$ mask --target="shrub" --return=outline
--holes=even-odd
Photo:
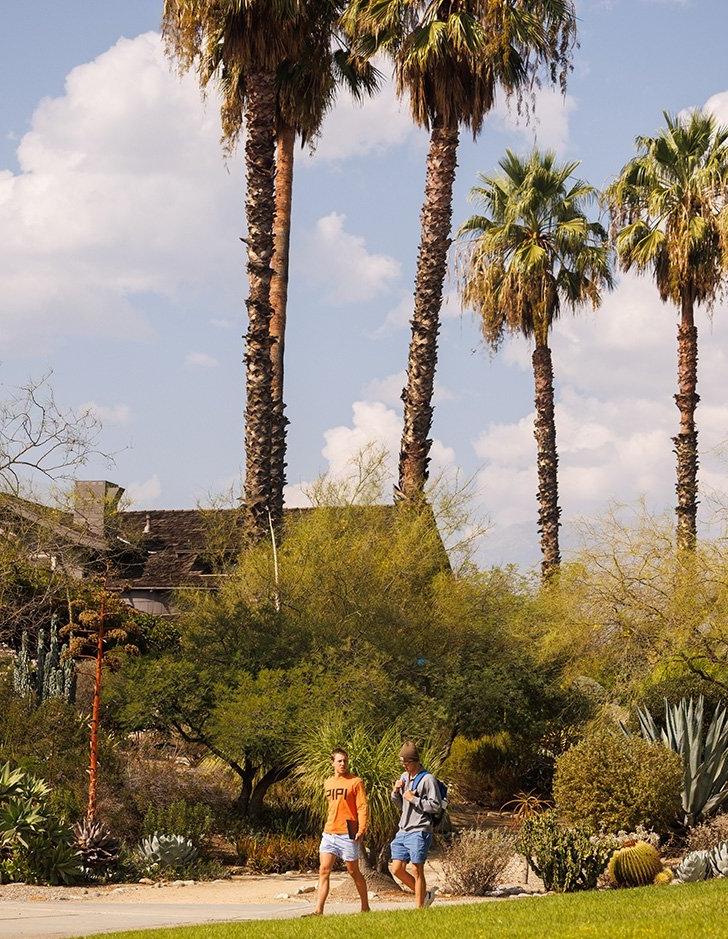
[[[686,839],[686,847],[691,851],[712,849],[728,839],[728,814],[724,813],[716,816],[712,819],[690,829]]]
[[[317,869],[319,862],[319,850],[320,838],[304,837],[291,838],[284,835],[244,834],[237,837],[236,846],[240,862],[256,873],[284,873],[290,870],[307,871]]]
[[[500,830],[490,830],[466,829],[454,838],[446,850],[443,860],[443,869],[446,881],[452,893],[475,896],[482,896],[492,890],[513,857],[515,850],[513,836]]]
[[[598,728],[557,759],[554,786],[554,801],[559,812],[568,822],[585,824],[595,830],[617,831],[621,829],[628,830],[644,825],[659,832],[665,832],[676,822],[680,809],[680,793],[682,770],[680,758],[670,750],[637,737],[626,737],[607,728]]]
[[[516,740],[506,731],[470,740],[458,735],[453,742],[448,758],[441,772],[452,784],[461,798],[481,804],[500,808],[517,790],[531,788],[544,780],[547,784],[550,777],[550,769],[544,765],[546,761]]]
[[[613,850],[613,840],[591,835],[584,827],[566,828],[560,825],[556,813],[552,810],[530,818],[524,823],[515,848],[525,856],[531,869],[542,879],[546,889],[561,892],[568,892],[595,888],[599,877],[605,870]]]
[[[211,829],[212,817],[209,808],[202,804],[193,804],[183,800],[178,800],[166,806],[158,807],[150,806],[145,815],[142,829],[143,835],[150,836],[156,833],[163,835],[180,835],[192,842],[198,849]]]

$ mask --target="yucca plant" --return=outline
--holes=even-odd
[[[386,872],[386,849],[397,828],[397,815],[391,799],[392,785],[401,773],[398,755],[404,735],[402,729],[394,724],[381,733],[362,725],[348,726],[344,718],[325,721],[302,740],[295,754],[296,774],[311,803],[311,811],[323,821],[326,814],[323,784],[332,771],[330,752],[337,746],[344,746],[349,753],[350,771],[364,781],[368,799],[369,817],[364,847],[366,864]],[[435,740],[420,746],[422,764],[431,772],[437,774],[444,760],[444,748]]]
[[[685,698],[672,706],[665,700],[665,727],[660,727],[647,709],[637,709],[641,735],[650,742],[660,742],[680,755],[683,765],[682,805],[684,812],[686,825],[693,825],[700,819],[716,814],[728,799],[728,715],[724,704],[718,704],[705,734],[703,730],[704,716],[704,699],[702,695],[694,700]]]

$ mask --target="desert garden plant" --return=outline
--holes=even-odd
[[[665,701],[665,727],[660,727],[647,709],[638,709],[640,732],[645,739],[653,743],[659,742],[680,756],[682,763],[682,804],[685,825],[694,825],[699,819],[706,818],[718,812],[728,799],[728,715],[724,702],[717,706],[707,730],[704,730],[704,699],[702,695],[695,699],[684,698],[674,706]],[[623,724],[624,733],[629,733]]]
[[[515,850],[515,839],[511,833],[497,829],[486,830],[478,829],[466,829],[456,835],[446,849],[443,859],[443,871],[447,885],[453,894],[476,896],[482,896],[493,890],[501,876],[514,856]]]
[[[616,885],[622,887],[636,887],[651,884],[664,869],[659,853],[654,847],[644,842],[636,842],[632,844],[626,844],[612,855],[608,867],[609,876]]]
[[[530,867],[542,879],[546,889],[561,892],[569,892],[595,888],[599,877],[606,868],[613,850],[611,839],[593,835],[583,827],[568,828],[560,824],[556,812],[551,810],[532,817],[525,822],[516,843],[516,850],[525,856]]]
[[[139,850],[150,872],[179,871],[190,865],[196,860],[198,852],[190,840],[181,835],[162,835],[155,833],[151,837],[143,839]]]

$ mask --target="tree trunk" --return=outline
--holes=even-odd
[[[294,156],[296,134],[294,129],[287,126],[278,134],[276,159],[275,192],[274,249],[270,295],[272,314],[270,326],[272,371],[271,386],[273,417],[271,445],[271,487],[272,491],[271,512],[274,528],[278,528],[282,522],[285,484],[286,427],[288,423],[285,413],[284,394],[284,358],[289,272],[289,256],[291,223]]]
[[[414,304],[406,386],[402,394],[404,405],[404,422],[399,463],[399,495],[413,501],[420,498],[428,477],[429,452],[433,441],[429,438],[433,412],[432,401],[437,358],[437,339],[439,331],[443,288],[450,242],[453,187],[457,162],[458,128],[442,127],[438,122],[432,129],[426,171],[425,195],[421,215],[421,237],[417,263]]]
[[[559,540],[559,519],[561,511],[558,504],[558,462],[554,408],[553,372],[550,348],[547,344],[537,344],[532,359],[534,376],[536,417],[534,432],[537,444],[539,531],[541,538],[542,562],[542,575],[545,580],[557,569],[560,563]]]
[[[246,534],[253,541],[261,540],[268,532],[271,503],[271,436],[272,418],[270,332],[271,315],[270,292],[273,250],[275,131],[276,97],[274,73],[258,72],[249,74],[246,101],[246,136],[245,153],[246,175],[247,265],[249,287],[247,300],[248,328],[245,340],[246,387],[245,438],[246,473],[245,480],[245,508]]]
[[[680,432],[674,439],[677,467],[677,507],[677,544],[679,550],[695,550],[697,536],[696,518],[698,501],[697,496],[698,487],[697,478],[698,464],[697,431],[695,423],[695,410],[700,399],[697,390],[698,331],[694,323],[692,294],[687,290],[683,298],[681,322],[678,328],[678,393],[674,397],[680,413]]]
[[[261,813],[265,797],[269,789],[273,784],[282,780],[289,774],[292,768],[291,766],[278,766],[266,771],[254,786],[250,799],[249,806],[249,814],[251,818],[257,818]]]
[[[249,766],[246,760],[246,762],[241,775],[240,773],[241,785],[240,791],[234,803],[237,814],[242,818],[248,817],[252,791],[253,793],[253,782],[256,772],[256,768]]]

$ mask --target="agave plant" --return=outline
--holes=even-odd
[[[722,842],[710,851],[710,861],[713,872],[716,877],[728,877],[728,842]]]
[[[87,818],[74,826],[75,846],[81,857],[84,870],[89,874],[95,876],[102,874],[117,864],[119,859],[119,846],[106,826],[99,822]]]
[[[661,743],[680,755],[683,765],[682,803],[686,825],[694,825],[697,820],[715,814],[728,799],[728,715],[725,704],[720,704],[716,709],[706,733],[703,733],[704,699],[702,695],[695,700],[683,698],[679,703],[671,705],[665,700],[665,726],[661,729],[647,709],[638,709],[638,715],[641,734],[648,741]]]
[[[197,850],[189,839],[181,835],[161,835],[155,832],[151,837],[143,839],[140,848],[141,855],[150,867],[163,870],[170,869],[180,869],[193,862],[197,856]]]
[[[677,879],[682,883],[691,883],[704,880],[710,877],[712,873],[710,852],[706,851],[694,851],[687,854],[678,866],[675,872]]]

